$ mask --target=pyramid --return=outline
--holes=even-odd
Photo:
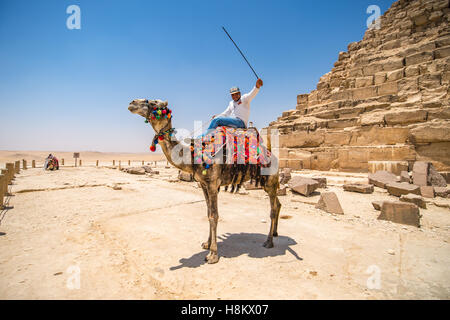
[[[279,144],[271,147],[278,152],[280,167],[299,169],[331,170],[361,172],[367,172],[369,162],[377,161],[396,162],[431,161],[439,171],[450,171],[450,30],[449,25],[450,15],[449,0],[398,0],[380,18],[380,28],[367,28],[362,41],[350,43],[346,52],[340,52],[332,70],[321,77],[314,91],[298,95],[296,108],[286,111],[266,128],[268,133],[279,132]]]

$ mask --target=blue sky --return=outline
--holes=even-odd
[[[193,130],[194,120],[206,120],[225,109],[230,99],[228,91],[231,86],[239,86],[244,93],[254,86],[255,77],[220,27],[225,26],[264,82],[263,88],[253,101],[250,119],[259,128],[265,127],[284,111],[295,108],[297,94],[309,92],[315,88],[319,78],[330,70],[337,59],[339,51],[346,51],[348,43],[361,40],[366,29],[367,7],[372,4],[379,5],[382,14],[391,6],[392,0],[295,1],[235,0],[219,1],[187,1],[89,0],[81,1],[47,0],[38,1],[0,0],[0,150],[105,151],[128,152],[147,152],[154,131],[139,117],[130,113],[127,108],[130,101],[137,98],[159,99],[168,100],[174,116],[173,126]],[[81,30],[68,30],[66,8],[74,3],[81,8]]]

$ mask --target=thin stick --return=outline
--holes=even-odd
[[[236,47],[249,66],[255,75],[258,80],[259,78],[255,71],[250,64],[242,52],[234,41],[224,27],[222,27],[225,32]]]

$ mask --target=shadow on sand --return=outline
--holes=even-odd
[[[290,246],[297,244],[297,242],[290,237],[280,236],[274,238],[274,247],[269,249],[262,246],[268,235],[255,233],[238,233],[232,234],[228,233],[218,236],[218,249],[220,258],[233,258],[241,255],[246,254],[250,257],[255,258],[273,257],[275,256],[286,255],[286,251],[288,251],[298,260],[303,260]],[[196,268],[206,263],[205,258],[209,251],[205,250],[195,254],[189,258],[184,258],[180,259],[180,265],[171,267],[170,270],[177,270],[185,267],[192,268]]]

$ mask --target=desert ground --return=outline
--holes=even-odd
[[[218,241],[220,262],[211,265],[204,262],[207,251],[200,246],[207,239],[209,228],[203,194],[197,183],[177,180],[178,170],[162,161],[154,163],[162,155],[145,155],[105,154],[82,155],[87,163],[81,167],[72,167],[72,152],[64,156],[55,152],[56,157],[70,159],[57,171],[45,171],[41,168],[22,170],[10,187],[12,195],[6,198],[7,207],[0,213],[0,299],[450,299],[450,199],[428,200],[427,209],[421,209],[421,228],[377,220],[379,213],[372,206],[371,201],[395,199],[377,186],[373,194],[361,194],[343,191],[342,184],[349,182],[367,182],[367,174],[307,171],[295,171],[293,175],[320,175],[328,178],[328,186],[308,198],[288,191],[286,196],[279,196],[282,205],[278,237],[274,239],[275,248],[267,249],[262,246],[269,229],[269,199],[262,190],[242,190],[237,194],[221,191],[219,195],[219,210]],[[346,214],[334,215],[314,208],[321,191],[335,191]],[[113,157],[127,167],[127,160],[144,160],[160,173],[140,175],[129,174],[110,167]],[[1,152],[0,167],[7,161],[20,159],[26,156],[30,166],[32,153],[27,152]],[[50,152],[33,154],[40,160]],[[100,167],[93,165],[98,158]]]

